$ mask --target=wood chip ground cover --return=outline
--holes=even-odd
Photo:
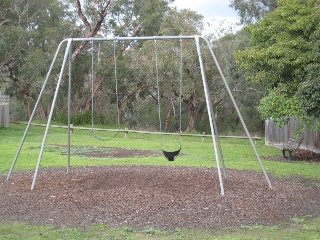
[[[304,184],[298,184],[291,180],[271,177],[274,190],[269,189],[263,175],[257,172],[241,170],[227,170],[228,178],[224,180],[225,196],[221,196],[218,176],[216,168],[136,166],[106,166],[104,167],[93,167],[73,168],[68,175],[64,169],[40,169],[34,191],[30,189],[33,175],[33,171],[14,172],[10,180],[6,181],[6,176],[0,176],[0,219],[4,221],[20,221],[32,224],[48,224],[60,227],[77,227],[84,228],[91,225],[100,224],[107,224],[113,227],[130,227],[136,229],[143,229],[147,227],[167,231],[186,228],[191,229],[222,229],[256,224],[265,225],[274,225],[298,217],[309,215],[320,217],[320,188]]]

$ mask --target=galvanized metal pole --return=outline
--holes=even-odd
[[[221,174],[219,159],[216,143],[216,132],[214,128],[213,121],[213,111],[212,107],[210,94],[209,89],[207,82],[204,68],[203,63],[201,51],[200,47],[199,36],[195,36],[195,40],[198,54],[201,72],[206,101],[208,112],[212,137],[215,155],[217,168],[219,177],[220,187],[221,191],[221,195],[224,195],[224,189],[223,182]]]
[[[214,53],[213,52],[207,39],[202,37],[201,38],[205,40],[213,58],[220,74],[227,90],[230,97],[232,101],[238,115],[245,131],[252,147],[257,158],[264,175],[266,180],[268,184],[270,189],[273,189],[272,185],[267,173],[266,173],[265,169],[261,160],[254,144],[247,128],[245,123],[243,119],[240,111],[235,101],[231,91],[226,80],[222,71],[216,58]]]
[[[216,122],[215,117],[216,116],[212,115],[213,124],[215,131],[216,129],[216,135],[215,133],[217,144],[217,146],[219,150],[220,158],[222,164],[222,168],[223,172],[225,178],[227,178],[227,174],[225,166],[224,159],[221,146],[220,139],[218,131],[218,127]],[[213,112],[212,113],[213,115]]]
[[[70,149],[71,135],[70,137],[71,131],[71,110],[71,92],[72,68],[72,41],[71,41],[69,49],[69,53],[68,57],[69,61],[69,73],[68,90],[68,134],[67,159],[67,173],[69,173],[70,169]]]
[[[46,127],[42,143],[38,159],[35,172],[34,175],[31,187],[31,190],[33,190],[35,185],[36,180],[40,164],[46,141],[49,128],[53,113],[53,112],[57,98],[58,93],[60,86],[66,62],[67,59],[69,54],[69,50],[71,45],[72,39],[68,39],[67,45],[63,61],[59,76],[59,78],[57,83],[53,101],[52,104],[49,116]]]

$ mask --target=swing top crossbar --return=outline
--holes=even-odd
[[[150,36],[132,37],[116,37],[98,38],[71,38],[72,41],[76,42],[93,41],[98,42],[120,40],[118,41],[137,40],[152,40],[156,39],[157,40],[161,40],[188,39],[194,39],[201,36],[195,35],[184,36],[180,35],[182,36]],[[71,39],[66,39],[61,42],[64,42],[69,40]]]

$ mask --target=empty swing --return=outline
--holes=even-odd
[[[118,130],[115,134],[115,135],[108,138],[102,138],[95,134],[94,129],[94,58],[93,54],[94,52],[94,48],[93,39],[91,39],[91,57],[92,55],[91,62],[91,115],[91,132],[92,136],[99,140],[106,141],[110,140],[114,138],[119,134],[120,130],[120,125],[119,106],[118,87],[117,69],[116,50],[116,37],[113,42],[113,51],[114,71],[115,91],[116,98],[117,112],[117,120]]]
[[[174,161],[180,153],[181,149],[181,140],[182,136],[181,125],[182,106],[181,108],[182,96],[182,38],[180,38],[180,64],[179,75],[180,73],[179,80],[179,149],[175,151],[165,151],[163,147],[163,142],[161,118],[160,96],[160,82],[159,78],[158,61],[158,57],[157,42],[155,38],[154,41],[155,57],[156,67],[156,74],[157,94],[158,115],[159,119],[159,126],[161,138],[161,148],[164,155],[169,161]]]

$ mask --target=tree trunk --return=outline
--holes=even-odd
[[[216,120],[218,117],[218,110],[221,105],[222,107],[223,102],[224,104],[223,98],[216,98],[215,100],[214,98],[213,105],[217,106],[215,107],[215,111],[214,116]]]
[[[172,101],[172,92],[170,92],[168,96],[167,103],[167,115],[164,127],[164,130],[165,132],[168,131],[169,126],[171,121],[172,113],[171,105]]]
[[[195,91],[193,91],[193,92],[189,99],[183,101],[186,103],[188,110],[188,122],[187,131],[194,131],[195,129],[195,121],[197,112],[198,104],[195,93]]]
[[[114,1],[110,0],[105,2],[105,4],[103,8],[102,8],[100,12],[98,12],[99,18],[95,24],[96,25],[91,25],[89,22],[87,18],[83,13],[81,4],[80,0],[76,0],[75,2],[75,6],[77,10],[79,16],[81,20],[84,24],[86,28],[86,32],[85,37],[93,37],[97,34],[100,29],[103,22],[106,16],[109,12]],[[84,48],[87,42],[82,42],[75,48],[72,54],[72,60],[74,61],[75,59],[81,52]],[[82,110],[85,111],[89,109],[92,99],[92,94],[85,99],[85,103],[82,107]],[[103,78],[102,78],[94,84],[93,93],[93,95],[95,95],[97,91],[101,86],[104,83]],[[131,42],[129,41],[125,42],[120,52],[117,54],[116,59],[121,56],[130,44]],[[138,35],[142,28],[142,24],[139,24],[133,32],[131,36],[134,37]]]
[[[37,116],[37,118],[41,118],[39,119],[44,120],[46,119],[46,113],[44,109],[44,107],[42,101],[40,101],[36,112]]]
[[[30,89],[30,85],[28,83],[24,86],[22,86],[22,85],[18,78],[14,75],[13,70],[8,64],[4,64],[8,69],[9,73],[9,77],[17,86],[21,95],[22,95],[23,102],[24,104],[25,120],[29,120],[31,116],[31,112],[30,107],[31,109]]]
[[[130,98],[134,95],[142,91],[147,86],[143,85],[142,85],[126,95],[123,99],[123,100],[118,103],[119,118],[119,122],[122,123],[123,121],[123,110],[126,106]]]
[[[87,18],[83,13],[81,4],[80,0],[76,0],[75,2],[75,6],[79,17],[85,26],[86,30],[86,33],[84,37],[88,38],[93,37],[97,34],[100,29],[103,22],[106,16],[109,12],[111,8],[111,6],[113,2],[112,0],[106,1],[105,4],[97,14],[99,17],[95,24],[95,25],[92,26],[89,22]],[[72,60],[73,60],[79,55],[86,44],[86,42],[81,42],[74,50],[72,54]]]
[[[81,106],[81,110],[82,112],[86,112],[90,109],[92,100],[92,94],[90,94],[86,99],[84,104]],[[93,92],[93,94],[94,96],[102,85],[103,81],[104,83],[104,78],[100,76],[95,77],[99,79],[94,85]]]
[[[30,121],[29,120],[31,116],[30,105],[31,105],[30,98],[29,96],[24,96],[23,99],[24,106],[25,118],[26,121]]]
[[[95,25],[90,24],[87,18],[83,13],[81,4],[80,0],[76,0],[75,2],[75,6],[79,17],[85,26],[86,28],[86,32],[85,37],[88,38],[93,37],[97,34],[100,29],[103,22],[106,16],[109,12],[114,1],[112,0],[106,1],[104,7],[98,13],[99,18],[95,24]],[[83,42],[78,45],[77,45],[72,54],[72,60],[74,61],[75,59],[81,52],[84,48],[87,42]],[[89,109],[92,99],[92,94],[85,99],[85,103],[82,107],[83,109],[81,110],[85,111]],[[123,46],[120,52],[115,57],[115,59],[118,59],[125,51],[129,45],[130,45],[131,41],[126,41],[128,42],[124,42]],[[101,86],[104,82],[102,78],[94,84],[93,93],[93,95],[95,95],[97,91]],[[138,24],[138,25],[134,30],[131,36],[133,37],[137,36],[140,32],[142,28],[142,24]]]

